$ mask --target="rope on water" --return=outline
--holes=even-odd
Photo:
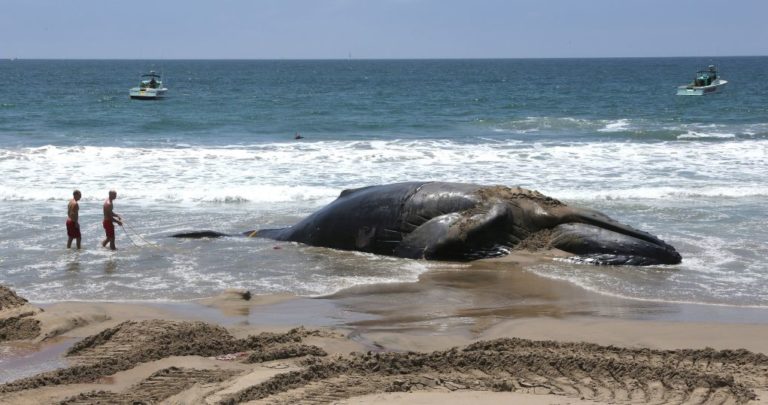
[[[121,222],[126,225],[127,225],[130,230],[126,229],[122,224],[120,226],[123,230],[128,238],[135,247],[151,246],[156,249],[161,250],[179,251],[184,249],[177,247],[161,246],[155,243],[151,242],[147,240],[134,228],[127,222],[123,219]],[[137,244],[131,236],[131,232],[139,240],[143,242],[143,245]]]
[[[131,224],[123,220],[122,222],[133,232],[138,239],[142,241],[146,244],[154,247],[159,249],[161,247],[160,246],[156,244],[146,240],[136,229],[131,226]],[[122,229],[125,231],[125,228]],[[128,232],[125,233],[128,235]]]
[[[136,247],[140,247],[140,245],[136,244],[128,232],[123,225],[120,225],[121,228],[124,232],[128,238],[132,245],[133,245]]]

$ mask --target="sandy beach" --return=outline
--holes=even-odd
[[[42,305],[28,302],[5,285],[0,290],[0,403],[21,404],[161,403],[166,404],[306,403],[374,404],[395,403],[423,404],[502,403],[551,404],[634,403],[768,403],[768,328],[766,310],[637,301],[598,295],[562,282],[541,278],[523,270],[536,257],[518,256],[429,271],[418,282],[355,287],[327,297],[309,298],[286,295],[253,296],[245,290],[229,290],[209,299],[173,303],[69,302]]]

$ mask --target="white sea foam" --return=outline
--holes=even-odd
[[[731,133],[709,132],[704,132],[688,131],[687,133],[679,135],[677,139],[698,139],[715,138],[720,139],[735,138],[737,134]]]
[[[704,186],[692,188],[658,187],[638,187],[620,190],[616,189],[600,191],[586,190],[560,190],[555,194],[559,199],[568,200],[619,200],[642,199],[672,199],[706,197],[716,197],[731,198],[768,196],[768,186],[753,186],[745,185],[738,187],[727,186],[717,187],[708,187]]]
[[[608,121],[603,128],[598,129],[599,132],[621,132],[630,130],[630,123],[628,119],[620,119],[618,120]]]
[[[178,148],[156,149],[99,147],[47,147],[18,149],[0,149],[0,171],[4,176],[0,188],[0,201],[41,201],[66,199],[74,188],[82,189],[84,201],[101,200],[109,188],[116,188],[122,200],[186,204],[255,202],[262,203],[315,201],[324,202],[336,197],[341,189],[390,182],[418,180],[436,180],[518,185],[538,189],[560,198],[599,199],[622,198],[669,198],[677,195],[737,197],[768,194],[764,176],[768,161],[768,141],[759,140],[728,143],[692,142],[628,143],[549,143],[525,144],[515,141],[476,145],[442,141],[391,141],[319,142],[296,145],[283,143],[261,145],[244,148]]]
[[[571,135],[575,133],[587,135],[597,133],[632,133],[646,137],[664,139],[722,139],[745,138],[765,139],[768,135],[768,123],[683,123],[637,118],[591,119],[568,117],[541,116],[518,118],[492,125],[491,130],[496,133],[503,134],[566,134]]]

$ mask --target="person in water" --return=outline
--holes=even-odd
[[[106,245],[109,241],[111,250],[116,250],[115,239],[115,231],[114,224],[115,222],[122,226],[122,218],[113,210],[114,206],[113,201],[117,196],[116,190],[110,190],[108,199],[104,201],[103,208],[104,217],[103,222],[103,226],[105,230],[106,237],[102,243],[102,247],[106,247]]]
[[[66,224],[67,233],[68,237],[67,248],[71,248],[72,241],[76,239],[76,248],[81,249],[81,235],[79,223],[79,206],[78,202],[81,198],[81,192],[78,190],[74,190],[73,194],[73,198],[69,200],[68,207],[68,212]]]
[[[303,139],[304,137],[297,132],[296,132],[294,136],[294,139],[299,140],[299,139]]]

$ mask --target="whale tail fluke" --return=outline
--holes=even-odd
[[[279,229],[252,230],[236,234],[228,234],[210,230],[194,231],[178,233],[171,235],[171,237],[178,238],[188,238],[192,239],[209,238],[232,237],[239,237],[243,236],[248,237],[257,237],[274,239],[279,240],[286,240],[283,236],[283,231],[287,228],[283,228]]]
[[[276,228],[274,229],[263,229],[254,231],[250,231],[243,233],[249,237],[255,237],[272,239],[277,240],[288,240],[288,236],[286,234],[288,228]]]

